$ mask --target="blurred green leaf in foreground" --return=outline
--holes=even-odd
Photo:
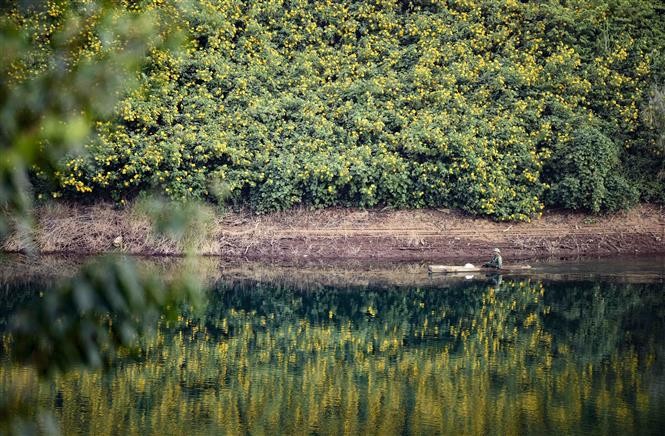
[[[120,98],[134,88],[149,50],[156,48],[174,48],[179,46],[178,27],[149,7],[137,12],[130,2],[99,1],[0,2],[0,150],[0,239],[13,227],[28,229],[32,226],[32,192],[29,175],[36,174],[47,181],[57,170],[56,165],[66,154],[82,147],[90,138],[95,124],[109,116]],[[95,368],[110,365],[117,354],[136,346],[140,337],[150,331],[160,319],[173,319],[188,305],[197,306],[200,297],[199,282],[187,273],[187,268],[171,279],[156,278],[138,272],[129,259],[104,258],[87,265],[76,277],[62,283],[55,291],[46,293],[36,304],[18,314],[14,320],[7,352],[16,362],[32,364],[42,376],[80,366]],[[15,396],[0,401],[0,432],[12,434],[58,433],[58,425],[30,399],[17,392]],[[174,212],[175,222],[170,222],[168,216],[157,219],[157,231],[165,229],[176,235],[187,235],[189,222]],[[48,17],[50,25],[31,34],[21,22],[37,14]]]
[[[42,374],[63,370],[82,365],[93,369],[112,364],[113,359],[120,350],[133,348],[140,337],[151,332],[160,319],[175,321],[186,305],[198,306],[200,294],[197,281],[190,276],[182,275],[167,283],[153,275],[143,274],[134,267],[130,259],[122,258],[102,258],[85,266],[77,276],[64,282],[58,289],[44,294],[39,301],[17,315],[12,326],[12,356],[15,360],[34,365]]]
[[[87,1],[31,2],[9,1],[0,4],[0,104],[0,236],[7,233],[10,223],[21,225],[29,224],[31,215],[31,189],[28,176],[29,171],[35,171],[47,179],[56,171],[56,165],[67,153],[80,148],[89,137],[95,123],[108,117],[121,97],[134,88],[149,49],[176,47],[180,37],[168,20],[149,8],[139,13],[121,2],[107,1]],[[29,32],[23,22],[36,15],[46,15],[50,20],[46,29],[33,29],[34,33]]]

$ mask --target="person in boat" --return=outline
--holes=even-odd
[[[493,255],[490,261],[484,264],[483,263],[483,267],[490,268],[501,269],[502,267],[502,259],[499,248],[494,248],[493,253]]]

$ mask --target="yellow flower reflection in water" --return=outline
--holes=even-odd
[[[573,297],[562,296],[536,282],[505,280],[497,286],[465,282],[459,289],[322,290],[302,293],[268,286],[222,287],[213,296],[207,322],[187,320],[177,327],[164,327],[146,343],[145,352],[139,359],[121,358],[109,373],[74,371],[57,377],[51,384],[34,385],[28,371],[5,362],[0,367],[1,385],[34,390],[42,406],[55,407],[55,415],[67,433],[112,434],[341,434],[498,434],[606,432],[635,433],[662,419],[665,393],[654,390],[649,382],[662,368],[663,341],[648,333],[640,350],[623,340],[638,333],[623,329],[621,307],[635,311],[648,301],[628,297],[643,288],[614,285],[609,291],[592,284],[566,288]],[[588,301],[587,306],[571,307],[572,301]],[[609,343],[598,337],[601,331],[609,337]]]

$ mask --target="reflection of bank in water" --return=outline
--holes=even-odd
[[[303,264],[280,264],[260,262],[229,262],[219,258],[203,257],[196,260],[197,276],[207,283],[219,281],[251,280],[264,283],[281,284],[297,289],[315,289],[327,286],[397,286],[412,287],[436,285],[446,287],[466,281],[466,275],[473,275],[472,280],[486,280],[486,272],[469,272],[461,274],[427,274],[427,264],[420,263],[364,262],[324,262],[314,261]],[[503,278],[527,278],[535,280],[561,281],[594,280],[622,283],[665,283],[665,257],[628,257],[601,259],[580,259],[556,262],[550,261],[545,262],[530,260],[534,268],[527,271],[500,271]],[[19,283],[51,282],[55,279],[74,275],[76,271],[85,258],[76,258],[56,256],[41,256],[37,259],[8,254],[0,259],[0,299],[3,293],[1,286],[12,282],[12,289]],[[180,265],[180,260],[169,258],[133,257],[138,269],[160,276],[171,277]]]

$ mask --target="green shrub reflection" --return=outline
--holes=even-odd
[[[34,385],[24,369],[5,361],[0,368],[2,386],[12,384],[35,393],[40,404],[51,409],[67,431],[96,434],[119,433],[271,433],[277,430],[286,433],[461,433],[465,434],[508,433],[650,432],[664,425],[665,392],[656,388],[663,383],[663,341],[659,332],[665,331],[665,303],[662,298],[662,285],[624,285],[584,283],[548,283],[504,280],[501,284],[467,283],[447,288],[323,288],[311,291],[295,291],[286,286],[240,282],[219,285],[209,296],[207,313],[201,317],[182,316],[177,322],[163,324],[154,338],[144,340],[140,358],[120,356],[110,374],[71,372],[57,376],[52,385]]]

